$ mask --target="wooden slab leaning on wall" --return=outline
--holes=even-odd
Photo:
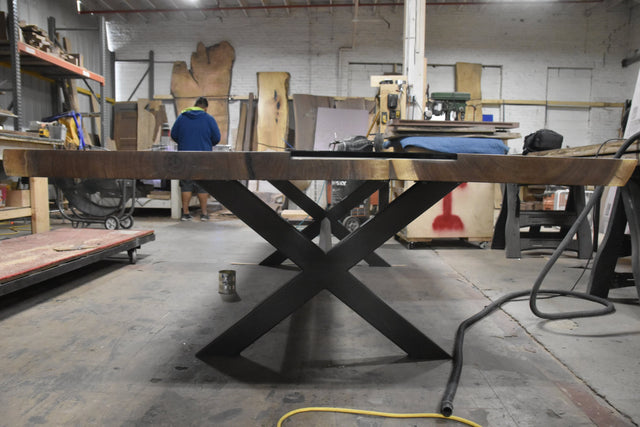
[[[298,150],[313,150],[317,118],[317,111],[319,107],[328,108],[333,108],[333,97],[325,96],[318,96],[303,94],[293,94],[293,102],[295,126],[295,148]]]
[[[470,94],[470,99],[467,103],[465,114],[465,121],[482,121],[481,86],[482,64],[458,62],[456,65],[456,92],[465,92]]]
[[[171,92],[175,100],[176,116],[185,108],[193,106],[197,97],[204,96],[209,100],[208,113],[212,115],[218,123],[221,133],[221,144],[227,144],[229,128],[229,111],[228,104],[232,70],[235,57],[234,48],[226,40],[210,47],[205,47],[202,41],[198,43],[196,50],[191,56],[190,70],[184,61],[175,62],[173,67],[171,83]]]
[[[284,151],[287,145],[286,143],[288,136],[288,116],[289,112],[288,103],[288,97],[289,73],[285,72],[257,72],[258,84],[257,138],[258,145],[257,150],[261,151],[269,150]]]

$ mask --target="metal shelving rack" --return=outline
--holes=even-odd
[[[14,123],[14,129],[18,130],[22,129],[24,123],[23,112],[22,87],[21,74],[22,70],[27,70],[52,79],[87,79],[98,82],[100,86],[100,112],[105,111],[106,101],[104,92],[105,82],[104,73],[106,60],[105,55],[105,20],[101,16],[99,26],[101,51],[100,60],[100,74],[94,72],[66,61],[56,56],[40,50],[20,41],[18,5],[18,0],[7,0],[9,14],[8,19],[9,41],[0,44],[0,60],[10,59],[12,70],[13,101]],[[104,114],[100,114],[101,128],[100,141],[105,141],[105,124]]]
[[[101,16],[99,26],[101,51],[100,60],[100,75],[94,72],[63,60],[56,56],[35,48],[21,41],[18,15],[18,0],[7,0],[8,6],[8,35],[9,41],[0,43],[0,61],[6,61],[10,59],[12,74],[14,129],[20,131],[23,127],[23,108],[21,70],[27,70],[55,80],[62,79],[88,79],[100,83],[100,116],[101,130],[100,141],[106,141],[105,134],[106,129],[104,114],[106,103],[104,91],[105,84],[104,71],[106,62],[105,53],[105,21]],[[30,178],[31,198],[31,206],[23,208],[8,208],[0,209],[0,221],[28,216],[32,216],[32,233],[48,231],[49,225],[47,178]]]

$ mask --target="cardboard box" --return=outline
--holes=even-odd
[[[7,194],[6,205],[8,207],[28,207],[31,205],[30,196],[30,190],[9,190]]]

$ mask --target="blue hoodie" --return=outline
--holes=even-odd
[[[177,142],[179,151],[212,151],[212,147],[220,141],[221,136],[217,121],[200,107],[191,107],[182,111],[176,120],[171,130],[171,136],[173,140]]]

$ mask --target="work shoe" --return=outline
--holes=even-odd
[[[181,217],[181,221],[190,221],[194,218],[189,214],[185,214],[183,213]]]
[[[207,214],[201,214],[200,218],[202,222],[203,221],[209,221],[210,219],[209,215]]]

